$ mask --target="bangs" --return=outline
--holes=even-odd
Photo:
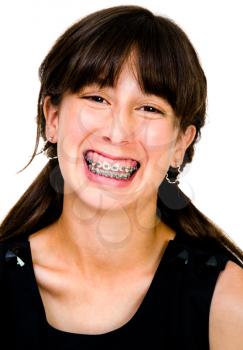
[[[110,14],[101,12],[100,18],[92,21],[92,15],[74,25],[61,37],[40,68],[40,78],[46,66],[51,67],[53,62],[53,70],[49,74],[46,84],[46,94],[55,95],[61,95],[67,91],[75,94],[86,85],[95,83],[102,87],[114,87],[124,63],[130,60],[131,54],[135,53],[134,66],[138,83],[143,93],[156,95],[167,100],[172,107],[176,115],[181,116],[197,112],[199,107],[198,100],[202,101],[199,89],[198,77],[201,72],[195,66],[196,54],[182,30],[170,20],[159,16],[155,16],[148,11],[130,13],[124,12],[110,18]],[[54,58],[51,53],[55,52]]]
[[[120,25],[114,25],[114,23],[110,23],[110,27],[106,24],[103,31],[100,27],[101,34],[88,38],[86,42],[80,47],[80,51],[79,57],[70,74],[70,78],[67,82],[71,92],[76,93],[83,87],[89,84],[95,83],[102,87],[108,86],[114,87],[119,77],[122,67],[126,62],[131,61],[131,68],[135,68],[135,74],[142,92],[148,94],[153,94],[166,99],[175,110],[176,108],[176,97],[178,93],[178,68],[174,53],[165,35],[160,32],[158,26],[155,21],[148,19],[145,23],[144,19],[140,22],[136,19],[136,26],[133,19],[128,20]]]

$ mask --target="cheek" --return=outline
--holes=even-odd
[[[104,116],[104,112],[100,111],[87,107],[75,108],[72,106],[67,106],[64,110],[64,107],[60,116],[60,120],[58,130],[58,142],[59,154],[66,160],[75,163],[81,157],[79,153],[80,145],[97,129],[101,128],[104,124],[105,120]]]
[[[163,121],[157,123],[153,121],[143,130],[145,131],[143,137],[143,142],[148,152],[157,154],[161,153],[168,152],[173,148],[174,143],[176,139],[176,134],[171,125],[170,124]]]
[[[161,121],[160,124],[155,122],[154,124],[151,122],[144,135],[143,144],[145,148],[145,152],[148,160],[152,168],[155,176],[156,172],[160,178],[164,171],[165,174],[170,164],[171,159],[173,152],[177,134],[176,130],[168,123]]]
[[[64,160],[74,164],[78,159],[76,158],[80,157],[79,150],[79,146],[85,138],[85,133],[81,130],[79,120],[79,113],[73,112],[74,113],[62,114],[58,128],[58,142],[57,144],[59,156],[61,156]]]
[[[105,123],[106,124],[111,114],[109,110],[104,110],[93,108],[86,106],[82,106],[77,116],[78,129],[81,134],[88,135],[94,131],[95,129],[99,129],[103,127]]]

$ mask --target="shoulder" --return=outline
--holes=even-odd
[[[220,350],[224,349],[231,350],[242,350],[243,338],[243,269],[233,261],[229,260],[226,265],[224,270],[219,275],[214,292],[210,308],[209,323],[209,334],[210,350]]]

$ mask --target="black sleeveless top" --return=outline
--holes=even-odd
[[[137,311],[129,321],[119,328],[109,332],[95,335],[70,333],[56,329],[49,324],[46,318],[45,311],[34,274],[30,246],[28,237],[17,238],[13,242],[0,243],[0,342],[6,341],[8,350],[35,349],[56,349],[60,350],[93,349],[137,349],[141,348],[171,350],[209,350],[209,317],[210,305],[219,273],[224,269],[228,259],[239,263],[235,257],[214,240],[206,238],[202,240],[192,237],[181,232],[177,232],[175,238],[169,241],[147,292]]]

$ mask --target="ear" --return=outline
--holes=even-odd
[[[173,167],[177,167],[182,164],[186,150],[190,145],[193,141],[195,137],[196,133],[196,127],[193,125],[189,125],[184,133],[181,133],[178,135],[175,147],[173,156],[172,157],[172,162],[171,166]]]
[[[58,106],[52,104],[50,96],[46,96],[44,100],[43,107],[43,111],[46,121],[46,125],[45,130],[46,138],[52,142],[52,143],[56,143],[57,141],[58,120]]]

